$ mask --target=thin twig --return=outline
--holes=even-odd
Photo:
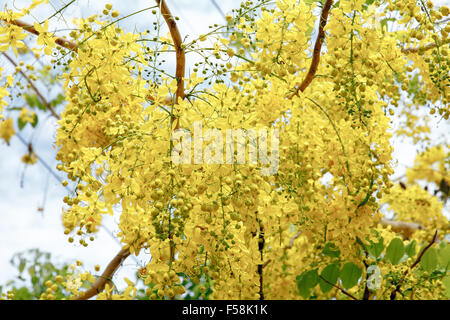
[[[74,0],[71,1],[58,10],[56,12],[46,19],[47,20],[49,20],[60,13],[64,10],[74,2],[76,1]],[[41,24],[45,22],[45,20],[40,23]]]
[[[317,71],[320,59],[321,48],[325,37],[325,33],[324,29],[326,25],[329,12],[331,7],[333,3],[333,0],[327,0],[321,12],[318,34],[314,47],[312,61],[306,76],[302,83],[295,90],[289,97],[291,100],[296,94],[297,96],[299,91],[303,92],[307,88],[314,78]]]
[[[112,277],[118,268],[126,258],[130,255],[130,251],[127,249],[122,249],[110,262],[102,274],[92,286],[86,291],[82,293],[77,297],[73,300],[87,300],[95,296],[99,293],[104,290],[106,283],[111,285],[111,281]]]
[[[49,165],[36,153],[34,153],[38,159],[44,167],[58,182],[62,184],[62,182],[63,180],[54,172],[53,171],[50,165]],[[17,138],[21,141],[21,143],[27,146],[29,145],[22,136],[18,133],[16,133]],[[67,185],[65,188],[70,191],[69,187]]]
[[[391,300],[395,300],[396,295],[400,290],[401,286],[405,279],[407,275],[421,260],[426,251],[434,244],[437,238],[438,231],[436,230],[431,242],[424,248],[415,261],[403,274],[402,278],[401,278],[393,292],[391,293],[390,298]]]
[[[344,289],[339,286],[334,284],[330,282],[320,275],[319,274],[319,278],[320,278],[327,283],[332,286],[336,288],[341,291],[341,292],[354,300],[360,300],[356,298],[356,297],[349,293]]]
[[[34,84],[22,70],[19,70],[19,72],[27,81],[30,85],[30,86],[39,98],[41,101],[54,117],[59,120],[61,118],[60,117],[55,111],[48,101],[47,101],[36,87]],[[10,57],[4,52],[1,53],[10,61],[11,65],[12,64],[16,67],[17,67],[17,63]]]

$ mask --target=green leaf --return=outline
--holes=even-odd
[[[315,287],[317,285],[318,281],[318,276],[317,269],[306,271],[300,275],[296,277],[298,289],[301,296],[306,299],[310,297],[311,293],[311,289]]]
[[[394,238],[390,243],[386,250],[386,253],[385,258],[389,261],[394,265],[398,264],[405,252],[405,249],[402,240],[398,238]]]
[[[22,121],[22,120],[20,117],[17,119],[18,125],[19,130],[22,130],[26,124],[26,122]]]
[[[308,26],[308,27],[305,33],[305,36],[308,37],[310,36],[313,30],[313,26],[309,25]]]
[[[387,32],[387,23],[390,21],[395,21],[395,19],[393,18],[386,18],[380,21],[381,28],[383,33],[384,33],[386,29]]]
[[[450,245],[446,245],[446,246],[442,248],[439,252],[439,265],[446,270],[450,269]]]
[[[10,111],[21,111],[22,109],[22,107],[8,107],[7,110]]]
[[[322,251],[324,255],[331,257],[339,257],[340,255],[340,250],[332,243],[327,243]]]
[[[408,93],[416,95],[417,94],[420,88],[420,86],[418,74],[415,74],[414,76],[409,83]]]
[[[31,277],[35,276],[35,268],[34,266],[30,266],[27,270],[28,270],[28,272]]]
[[[416,240],[412,240],[405,248],[405,251],[408,256],[412,258],[415,255],[416,251]]]
[[[15,289],[14,292],[15,299],[20,300],[33,300],[33,298],[35,298],[28,288],[24,287],[22,287],[18,289],[14,288]]]
[[[24,96],[25,100],[27,103],[29,107],[34,108],[37,104],[38,100],[39,101],[36,95],[31,95],[25,94]]]
[[[336,284],[337,280],[338,279],[340,270],[338,265],[336,264],[330,264],[323,269],[320,275],[321,277],[325,279],[329,282],[333,284]],[[324,279],[319,278],[319,284],[321,289],[323,293],[325,293],[329,291],[333,288],[333,286],[323,280]]]
[[[35,113],[33,116],[33,122],[31,124],[34,129],[37,125],[38,123],[38,117]]]
[[[375,0],[367,0],[363,5],[362,7],[363,11],[367,10],[369,5],[373,4]]]
[[[368,247],[368,251],[374,258],[378,258],[380,256],[384,249],[384,239],[382,238],[381,237],[377,243],[370,241],[370,245]]]
[[[434,271],[437,266],[438,261],[437,252],[435,248],[429,248],[423,255],[421,259],[420,264],[423,270],[427,272],[431,272]]]
[[[25,259],[21,259],[20,262],[18,269],[19,269],[19,273],[22,273],[26,265],[26,261]]]
[[[349,289],[356,285],[358,281],[362,274],[362,270],[355,265],[355,264],[351,262],[347,262],[343,267],[340,274],[340,277],[342,281],[342,285],[343,285],[345,289]]]
[[[65,98],[65,96],[61,94],[57,94],[59,95],[54,99],[51,102],[50,100],[50,105],[53,107],[55,107],[63,102],[64,102]]]
[[[443,278],[442,281],[446,289],[446,294],[447,298],[449,298],[450,300],[450,276],[447,276]]]
[[[316,0],[303,0],[303,1],[306,5],[310,6],[314,3],[315,3]]]
[[[47,107],[39,100],[38,99],[37,104],[38,109],[46,111],[44,110],[47,110]]]

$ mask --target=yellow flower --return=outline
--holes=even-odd
[[[0,51],[7,51],[11,47],[14,52],[17,58],[17,48],[21,48],[26,45],[20,40],[24,40],[27,36],[23,29],[14,25],[9,25],[5,27],[0,27]]]
[[[13,126],[13,120],[12,118],[8,118],[5,120],[0,122],[0,137],[4,140],[5,140],[8,145],[11,138],[15,133]]]
[[[28,9],[30,10],[34,8],[42,3],[48,3],[49,0],[33,0],[32,3]]]
[[[25,108],[22,108],[21,113],[19,116],[20,119],[25,123],[27,122],[32,123],[34,122],[35,112],[29,110]]]
[[[55,43],[55,38],[47,31],[48,29],[48,21],[47,19],[42,27],[42,25],[35,22],[34,24],[34,28],[39,32],[39,35],[37,40],[37,44],[45,46],[44,49],[45,54],[50,55],[51,55],[52,51],[56,44]]]
[[[37,155],[33,152],[25,154],[22,158],[22,162],[26,164],[35,164],[37,161]]]

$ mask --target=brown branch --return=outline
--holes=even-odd
[[[177,87],[175,103],[179,102],[178,98],[184,99],[185,95],[184,90],[185,62],[185,54],[184,49],[182,46],[182,41],[180,33],[174,18],[171,13],[165,1],[163,0],[155,0],[159,7],[169,29],[174,45],[176,53],[176,73]]]
[[[26,74],[21,70],[19,70],[19,72],[27,81],[30,85],[30,86],[36,94],[41,101],[54,117],[59,120],[61,118],[60,117],[55,111],[52,107],[42,95],[40,92]],[[10,61],[10,63],[17,67],[17,65],[15,61],[5,53],[1,53]]]
[[[298,231],[297,233],[292,236],[290,240],[288,245],[287,245],[283,248],[285,252],[288,248],[289,249],[293,247],[294,240],[298,238],[301,234],[301,231]]]
[[[330,282],[320,275],[319,274],[319,278],[320,278],[327,283],[332,286],[336,288],[341,291],[341,292],[354,300],[360,300],[356,298],[356,297],[349,293],[344,289],[339,286],[334,284]]]
[[[264,232],[264,228],[260,222],[259,229],[259,236],[258,247],[260,254],[261,264],[258,264],[257,269],[259,277],[259,300],[264,300],[263,281],[263,269],[266,264],[262,264],[263,258],[263,253],[265,241]]]
[[[422,47],[412,48],[402,48],[401,51],[403,53],[409,54],[410,53],[416,53],[422,50],[424,51],[432,49],[436,47],[436,43],[431,43]]]
[[[413,48],[403,48],[402,47],[401,52],[407,54],[412,53],[416,53],[422,51],[426,51],[437,47],[437,43],[432,43],[425,45],[425,46]],[[442,44],[446,44],[446,43],[450,42],[450,39],[444,39],[442,42]]]
[[[323,7],[320,19],[318,34],[314,47],[312,61],[306,76],[302,83],[295,90],[289,97],[291,100],[296,94],[297,96],[299,91],[303,92],[307,88],[314,78],[317,71],[320,59],[321,48],[325,37],[325,33],[324,29],[327,22],[328,15],[334,0],[327,0]]]
[[[38,36],[41,34],[35,29],[33,25],[27,23],[19,20],[6,20],[4,19],[3,21],[9,24],[15,25],[22,28],[26,31]],[[72,51],[76,52],[78,48],[77,44],[74,43],[69,41],[62,38],[57,38],[55,39],[55,43]]]
[[[185,65],[185,55],[184,48],[182,45],[182,38],[175,20],[168,7],[164,0],[155,0],[160,9],[162,15],[168,27],[173,41],[176,54],[176,73],[175,77],[177,81],[177,88],[175,98],[175,104],[179,104],[179,99],[183,100],[185,98],[184,87]],[[174,261],[175,251],[175,244],[173,240],[173,236],[169,228],[170,252],[170,262]],[[172,114],[171,123],[176,122],[174,129],[176,131],[179,127],[179,121],[177,121],[177,117]],[[169,222],[170,225],[170,219]]]
[[[284,246],[283,249],[284,252],[289,249],[293,247],[294,241],[296,239],[301,235],[301,231],[299,231],[291,237],[288,245]],[[262,265],[262,268],[264,268],[273,260],[269,259]]]
[[[434,244],[437,238],[438,231],[436,230],[433,237],[431,242],[423,249],[415,261],[403,274],[402,278],[401,278],[393,292],[391,294],[389,299],[394,300],[396,296],[397,292],[399,292],[402,284],[404,281],[407,275],[421,260],[426,251]]]
[[[406,238],[410,238],[410,237],[415,231],[420,230],[424,230],[425,228],[421,225],[417,223],[409,222],[396,221],[383,218],[380,222],[381,225],[386,226],[391,226],[392,230],[395,232],[400,233]]]
[[[111,281],[112,277],[118,268],[122,263],[130,254],[129,249],[122,249],[110,262],[103,273],[92,286],[86,291],[82,293],[77,297],[73,300],[87,300],[101,292],[104,289],[106,284],[112,285]]]
[[[264,268],[273,260],[270,259],[266,261],[262,266],[262,268]]]
[[[172,98],[169,96],[168,96],[163,100],[162,104],[167,106],[172,105]],[[155,98],[153,96],[149,95],[148,94],[145,98],[153,103],[155,102]]]
[[[366,271],[365,283],[365,287],[363,295],[363,300],[369,300],[371,295],[368,284],[369,275],[367,271],[367,270],[369,266],[366,261],[367,260],[363,259],[363,263],[365,267]],[[364,250],[364,252],[367,259],[368,254],[367,251]]]

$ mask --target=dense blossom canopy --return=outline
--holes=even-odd
[[[440,299],[449,297],[450,279],[447,273],[450,251],[445,238],[450,228],[444,207],[450,181],[448,145],[435,144],[429,138],[428,120],[439,117],[444,127],[449,117],[449,8],[420,0],[384,1],[375,0],[307,1],[300,0],[246,1],[227,17],[227,26],[213,26],[210,33],[182,44],[179,30],[164,1],[156,1],[153,13],[159,23],[166,20],[170,33],[162,34],[165,27],[155,23],[154,31],[126,32],[119,27],[120,14],[107,4],[103,13],[76,20],[77,29],[70,33],[70,41],[49,31],[49,21],[27,25],[29,11],[49,1],[35,0],[31,6],[18,12],[8,9],[0,13],[0,52],[12,51],[16,59],[27,42],[36,56],[50,55],[62,81],[65,105],[59,117],[56,139],[58,169],[66,173],[73,191],[66,196],[62,220],[69,240],[88,247],[88,239],[97,232],[104,215],[119,214],[118,233],[123,249],[105,272],[113,272],[128,254],[150,253],[147,265],[139,270],[150,298],[174,298],[184,294],[183,278],[202,284],[201,291],[214,299],[348,299]],[[180,128],[193,135],[195,123],[201,123],[205,139],[199,156],[212,152],[206,132],[213,129],[269,130],[265,141],[269,147],[278,136],[279,148],[268,153],[272,160],[277,157],[277,172],[267,176],[260,172],[270,164],[252,164],[247,151],[245,163],[237,161],[238,153],[234,152],[232,164],[202,161],[177,164],[171,158],[183,141],[172,136]],[[407,180],[399,184],[390,178],[394,172],[393,139],[405,135],[430,146],[416,157],[415,167],[406,172]],[[9,93],[21,91],[15,83],[24,71],[32,77],[34,69],[17,66],[0,88],[0,104],[5,120],[0,123],[0,137],[8,142],[15,133],[12,118],[7,116]],[[134,298],[137,284],[128,280],[129,288],[117,295],[109,283],[95,284],[103,289],[98,298]],[[83,297],[83,291],[72,277],[62,283],[73,297]],[[184,70],[185,61],[197,54],[203,58],[188,75]],[[34,123],[35,113],[25,107],[19,117],[21,123]],[[408,123],[395,133],[390,126],[394,117],[405,117]],[[377,284],[371,287],[371,266],[376,267]],[[423,180],[438,187],[435,193],[423,187]],[[165,71],[161,59],[177,61]],[[385,219],[386,207],[395,213],[392,220]],[[95,282],[90,273],[85,273],[80,280]],[[192,147],[192,159],[199,153]]]

